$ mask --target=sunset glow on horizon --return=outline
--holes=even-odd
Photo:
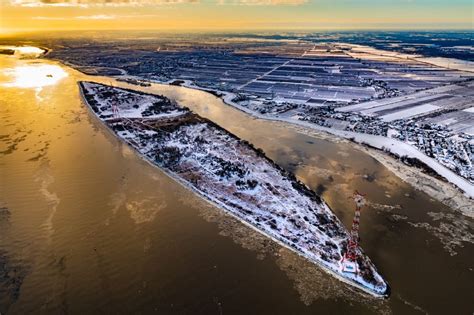
[[[0,15],[0,34],[27,31],[56,30],[123,30],[131,29],[150,30],[209,30],[214,31],[227,30],[292,29],[420,29],[473,29],[473,6],[470,0],[441,1],[417,0],[363,0],[359,1],[347,0],[172,0],[1,0]]]

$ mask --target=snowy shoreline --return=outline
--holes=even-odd
[[[353,279],[353,275],[342,274],[339,268],[331,262],[327,262],[317,257],[312,254],[310,255],[301,250],[297,250],[294,243],[288,243],[288,240],[283,238],[274,232],[262,229],[249,222],[247,217],[242,217],[242,214],[237,212],[231,207],[214,196],[195,187],[188,181],[172,171],[165,167],[158,165],[151,160],[150,156],[140,151],[135,140],[129,141],[126,137],[120,136],[112,126],[106,123],[89,103],[79,81],[80,92],[82,99],[89,109],[93,112],[95,116],[103,122],[109,128],[107,128],[114,136],[118,136],[121,140],[133,147],[134,151],[138,153],[140,157],[152,165],[159,168],[169,177],[177,181],[182,185],[190,189],[196,194],[204,198],[213,204],[223,209],[229,214],[246,225],[270,238],[279,244],[297,253],[297,254],[322,267],[322,269],[338,279],[359,289],[375,297],[381,298],[389,295],[390,290],[387,284],[384,285],[384,289],[380,292],[380,288],[374,286],[364,281],[359,277]],[[331,213],[326,204],[322,202],[322,211]],[[376,277],[380,277],[374,269]],[[335,221],[340,223],[336,217],[334,217]],[[236,139],[239,139],[233,135],[230,135]],[[146,94],[145,92],[135,92]],[[273,162],[265,156],[267,160]],[[210,120],[209,123],[213,124]],[[362,255],[366,255],[361,252]]]

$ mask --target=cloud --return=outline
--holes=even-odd
[[[33,19],[38,20],[69,20],[73,19],[78,20],[112,20],[116,19],[139,18],[145,18],[158,17],[159,15],[154,14],[150,14],[142,15],[144,14],[136,15],[135,14],[129,15],[110,15],[100,14],[98,15],[87,15],[75,16],[66,18],[66,17],[44,16],[38,16],[32,17]]]
[[[114,15],[107,15],[101,14],[99,15],[94,15],[80,16],[76,16],[75,19],[88,20],[109,20],[118,18]]]
[[[37,20],[66,20],[66,18],[62,17],[55,17],[39,16],[35,16],[33,17],[32,18],[32,19]]]
[[[197,3],[201,0],[9,0],[11,4],[16,6],[35,7],[49,6],[76,7],[105,6],[138,6],[151,5],[168,4],[191,3]],[[300,5],[308,2],[310,0],[214,0],[216,4],[225,5]]]
[[[70,17],[66,18],[67,17],[44,16],[36,16],[32,17],[32,19],[39,20],[69,20],[73,19],[80,20],[111,20],[115,19],[119,17],[127,17],[125,16],[108,15],[104,15],[100,14],[102,15],[86,15]]]
[[[225,5],[300,5],[308,2],[308,0],[218,0],[218,4]]]
[[[147,5],[166,4],[189,3],[196,3],[200,0],[10,0],[10,4],[14,6],[35,7],[57,6],[64,7],[78,7],[101,6],[140,6]]]

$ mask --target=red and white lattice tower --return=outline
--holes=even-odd
[[[354,217],[350,234],[350,238],[347,246],[347,250],[343,258],[342,263],[342,268],[344,272],[358,273],[357,262],[357,250],[359,242],[359,229],[361,209],[365,204],[365,200],[364,195],[360,194],[359,192],[355,191],[352,197],[356,205]]]

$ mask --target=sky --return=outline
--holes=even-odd
[[[366,29],[473,29],[474,9],[474,0],[0,0],[0,33],[7,33],[28,31],[73,30],[111,30],[144,29],[168,31],[193,31],[287,30]]]

